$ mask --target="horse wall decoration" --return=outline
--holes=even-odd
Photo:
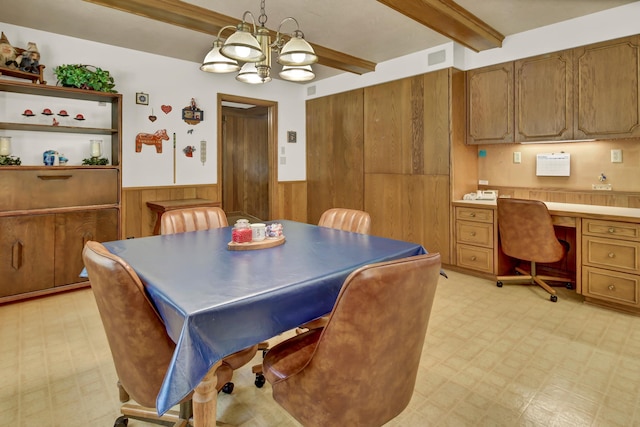
[[[162,153],[162,140],[169,140],[169,136],[167,134],[166,129],[161,129],[152,134],[146,133],[141,133],[137,134],[136,139],[136,145],[135,152],[141,152],[143,144],[148,145],[154,145],[157,153]]]

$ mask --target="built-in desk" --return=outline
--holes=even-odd
[[[564,232],[572,244],[572,250],[567,258],[570,262],[567,273],[575,274],[576,292],[584,296],[585,301],[617,309],[640,314],[640,209],[550,202],[545,202],[555,225]],[[497,207],[495,201],[478,200],[472,201],[461,200],[453,202],[455,221],[455,264],[460,269],[486,277],[508,274],[513,265],[513,260],[501,252],[499,243]]]
[[[201,207],[205,207],[209,206],[214,207],[220,207],[221,203],[206,199],[197,198],[193,199],[170,200],[162,201],[150,201],[146,203],[150,210],[151,210],[157,214],[157,216],[153,232],[154,235],[158,235],[160,231],[161,218],[164,213],[171,210],[187,208]]]

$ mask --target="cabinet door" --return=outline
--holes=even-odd
[[[34,216],[26,216],[4,217],[0,218],[0,297],[13,295],[51,288],[53,286],[54,272],[53,250],[54,246],[54,215],[38,215]]]
[[[514,81],[514,64],[511,62],[467,71],[467,144],[481,144],[508,143],[514,141],[514,97],[513,93]]]
[[[609,41],[574,49],[574,64],[576,84],[575,125],[575,138],[615,138],[640,136],[640,88],[639,84],[640,68],[640,35]]]
[[[573,67],[571,51],[563,51],[515,61],[515,142],[528,141],[540,141],[567,140],[573,138]]]
[[[89,240],[104,242],[118,239],[118,211],[114,209],[105,209],[101,210],[83,211],[56,214],[55,222],[55,286],[61,286],[87,280],[78,276],[84,267],[82,259],[82,252],[85,243]]]

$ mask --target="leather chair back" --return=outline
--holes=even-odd
[[[544,263],[550,263],[558,261],[564,256],[564,248],[556,237],[551,216],[545,204],[541,201],[509,198],[497,198],[497,208],[500,244],[504,253],[508,256],[522,260]]]
[[[366,212],[359,210],[340,208],[332,208],[324,212],[321,216],[318,225],[331,228],[363,234],[370,234],[371,220],[370,215]]]
[[[382,425],[397,415],[408,405],[413,393],[424,342],[441,266],[440,254],[435,253],[364,266],[351,274],[344,283],[325,328],[311,331],[290,339],[304,341],[306,336],[318,334],[317,345],[296,349],[293,344],[290,353],[280,359],[278,345],[272,350],[279,363],[284,363],[282,371],[288,371],[303,358],[300,369],[283,377],[277,377],[278,367],[269,368],[271,351],[264,357],[265,373],[272,385],[274,399],[305,426],[373,426]]]
[[[85,246],[82,255],[106,334],[118,377],[123,387],[136,402],[147,407],[155,407],[157,396],[174,351],[175,345],[168,336],[163,323],[145,293],[143,284],[132,268],[121,258],[112,254],[100,243],[90,240]]]
[[[161,216],[161,234],[171,234],[183,232],[205,230],[228,226],[228,222],[224,210],[218,207],[199,207],[191,208],[179,209],[168,211]]]

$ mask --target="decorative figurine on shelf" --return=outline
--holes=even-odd
[[[22,58],[19,67],[20,71],[22,71],[36,74],[40,73],[38,68],[40,59],[40,54],[35,43],[29,42],[26,50],[22,52]]]
[[[192,97],[190,105],[182,109],[182,118],[187,124],[195,125],[201,122],[204,118],[204,112],[197,107],[194,97],[193,99]]]
[[[11,45],[6,36],[2,31],[0,38],[0,67],[5,67],[11,69],[18,69],[17,54],[17,50]]]

